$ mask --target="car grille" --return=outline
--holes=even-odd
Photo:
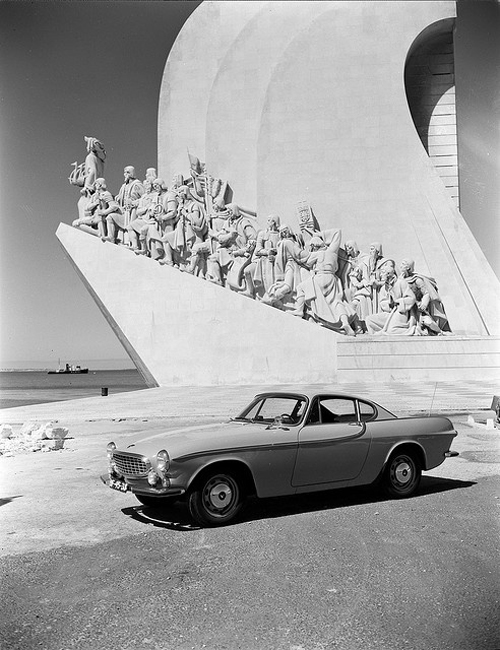
[[[113,455],[113,460],[118,470],[122,475],[129,476],[141,476],[146,475],[151,467],[150,462],[141,455],[129,453],[115,452]]]

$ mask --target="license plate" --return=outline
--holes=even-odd
[[[110,477],[109,482],[109,487],[112,489],[123,492],[127,492],[129,490],[129,486],[127,485],[125,481],[117,479],[111,479]]]

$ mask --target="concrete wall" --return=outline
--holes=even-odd
[[[168,178],[181,166],[187,171],[186,146],[207,163],[210,173],[230,180],[236,202],[247,207],[257,207],[262,222],[268,213],[279,213],[283,222],[297,228],[296,208],[299,201],[309,201],[322,228],[341,226],[345,239],[355,239],[364,251],[372,241],[382,241],[385,255],[397,259],[413,257],[418,271],[436,277],[454,333],[480,335],[500,333],[498,302],[500,284],[434,168],[421,141],[408,106],[404,77],[406,59],[418,37],[432,24],[448,25],[455,15],[455,2],[396,2],[351,0],[326,2],[205,2],[193,13],[178,37],[165,68],[159,111],[160,172]]]

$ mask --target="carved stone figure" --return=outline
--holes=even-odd
[[[86,144],[87,155],[84,162],[78,165],[77,162],[73,163],[74,168],[68,180],[72,184],[83,188],[80,193],[88,196],[95,191],[94,184],[97,178],[102,178],[104,174],[104,162],[106,158],[106,152],[103,144],[97,138],[93,137],[83,136]]]
[[[391,298],[389,304],[391,310],[383,326],[376,334],[397,335],[414,335],[416,332],[417,320],[415,314],[416,297],[408,282],[408,277],[413,274],[413,261],[406,259],[401,262],[401,273],[394,284],[390,296]]]
[[[154,200],[157,199],[158,193],[155,188],[154,183],[146,178],[143,184],[145,191],[138,200],[135,211],[136,217],[127,227],[128,237],[131,249],[138,254],[148,254],[147,241],[147,233],[150,226],[152,227],[156,224],[155,215],[155,205],[151,211]]]
[[[443,304],[439,295],[437,285],[435,279],[423,275],[415,272],[413,260],[406,259],[402,263],[402,272],[405,272],[407,281],[416,298],[415,308],[416,314],[416,334],[421,335],[436,335],[444,333],[450,333],[450,328]]]
[[[212,210],[208,217],[208,237],[210,252],[207,262],[207,270],[206,279],[219,285],[223,285],[221,267],[230,263],[230,259],[229,255],[225,255],[218,237],[223,230],[228,230],[227,225],[232,211],[227,207],[223,199],[220,198],[213,202]]]
[[[279,229],[280,225],[280,218],[276,215],[270,215],[267,219],[267,228],[258,232],[254,256],[255,262],[255,269],[253,277],[253,283],[259,296],[263,296],[274,283],[276,279],[275,266],[276,263],[277,249],[280,237]]]
[[[367,267],[361,262],[350,271],[348,278],[349,284],[348,291],[344,290],[344,295],[350,296],[350,300],[347,300],[355,310],[360,320],[363,320],[372,313],[372,287],[368,284],[367,275]]]
[[[106,237],[105,226],[107,215],[117,210],[119,206],[111,194],[107,189],[105,178],[97,178],[94,183],[94,192],[88,201],[83,216],[72,222],[73,227],[78,227],[92,234],[96,234],[102,238]]]
[[[124,169],[124,182],[115,198],[119,206],[119,210],[107,215],[106,220],[108,233],[105,239],[117,243],[117,234],[122,233],[122,243],[127,243],[124,236],[128,226],[136,217],[135,212],[139,198],[141,197],[145,190],[141,182],[136,178],[134,166],[126,166]]]
[[[209,256],[208,275],[208,279],[218,284],[223,285],[230,267],[234,261],[230,251],[246,248],[248,241],[252,240],[256,240],[257,234],[254,226],[244,209],[235,203],[230,203],[225,206],[224,216],[228,215],[226,219],[221,218],[222,210],[219,211],[220,228],[215,233],[215,238],[216,244],[214,252]],[[212,229],[210,233],[212,239],[214,236],[214,221],[212,218]]]
[[[205,211],[209,215],[213,209],[214,203],[221,200],[225,201],[228,188],[228,183],[219,178],[216,178],[208,174],[205,163],[203,163],[195,156],[188,154],[190,165],[190,171],[192,179],[192,194],[194,198],[204,205]]]
[[[276,264],[275,270],[276,274],[276,281],[271,285],[262,298],[262,302],[285,311],[292,311],[295,307],[295,301],[299,284],[304,280],[308,273],[306,269],[301,263],[301,256],[303,250],[289,226],[285,225],[279,229],[280,238],[277,249]]]
[[[185,270],[190,273],[205,278],[207,271],[207,260],[210,253],[210,242],[208,238],[208,221],[204,211],[201,207],[197,210],[192,210],[190,216],[191,227],[194,234],[194,241],[191,247],[191,256],[188,264]]]
[[[154,180],[158,177],[157,173],[156,168],[151,167],[146,169],[145,180],[144,179],[143,184],[145,187],[147,183],[152,184]]]
[[[83,190],[88,195],[92,193],[95,189],[94,184],[97,178],[101,178],[104,173],[104,162],[106,158],[106,152],[104,146],[97,138],[84,136],[87,147],[87,155],[84,163],[85,165],[85,180]]]
[[[146,247],[151,257],[156,260],[161,260],[164,255],[164,247],[162,239],[167,232],[172,232],[177,221],[178,217],[177,213],[178,205],[177,188],[181,185],[177,185],[171,190],[168,189],[162,178],[155,178],[153,181],[153,190],[152,203],[148,212],[148,226],[142,232],[141,237],[146,240]],[[175,182],[182,182],[182,177],[173,181]]]
[[[200,213],[202,209],[199,203],[194,199],[187,185],[183,185],[176,190],[176,194],[178,202],[175,227],[161,238],[164,250],[164,258],[160,260],[160,263],[179,267],[183,269],[186,268],[196,236],[191,225],[193,221],[198,221]]]
[[[382,284],[379,271],[381,266],[385,260],[382,253],[382,244],[378,242],[374,242],[370,246],[367,262],[368,268],[368,283],[372,290],[372,297],[371,295],[372,302],[371,313],[376,313],[378,310],[378,304],[377,299],[378,295],[378,291]]]
[[[97,138],[84,136],[84,140],[86,144],[87,155],[84,162],[79,165],[76,161],[73,164],[74,168],[71,173],[68,179],[71,184],[82,188],[80,191],[81,196],[77,204],[78,210],[78,218],[81,219],[85,218],[85,210],[91,196],[95,190],[95,179],[104,177],[104,163],[106,156],[106,152],[104,146]]]
[[[339,249],[339,268],[336,274],[340,277],[344,291],[344,299],[348,302],[352,302],[355,292],[360,290],[364,284],[365,294],[371,296],[371,292],[368,281],[368,255],[360,252],[358,245],[355,240],[349,240],[345,242],[343,249]]]
[[[338,252],[341,240],[341,230],[328,230],[323,235],[328,242],[314,235],[310,241],[311,252],[306,257],[302,255],[302,260],[312,272],[308,278],[298,286],[295,315],[303,317],[305,308],[310,318],[337,331],[341,331],[347,335],[354,336],[355,332],[350,323],[356,321],[355,311],[343,299],[343,290],[340,279],[336,274],[338,263]]]
[[[397,279],[395,264],[393,260],[388,259],[380,268],[380,278],[383,283],[380,288],[378,297],[379,311],[375,314],[370,314],[363,317],[368,334],[374,334],[382,330],[386,323],[394,307],[394,302],[393,291],[394,285]]]
[[[251,298],[255,298],[255,289],[253,279],[255,268],[255,263],[253,260],[254,253],[257,243],[255,239],[250,239],[244,248],[236,248],[230,252],[233,261],[227,273],[226,284],[231,290],[239,292]]]

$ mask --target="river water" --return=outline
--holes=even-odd
[[[45,371],[22,371],[0,372],[0,408],[4,408],[97,396],[101,394],[101,388],[107,388],[109,394],[139,390],[148,388],[138,370],[89,370],[88,374],[49,374]]]

